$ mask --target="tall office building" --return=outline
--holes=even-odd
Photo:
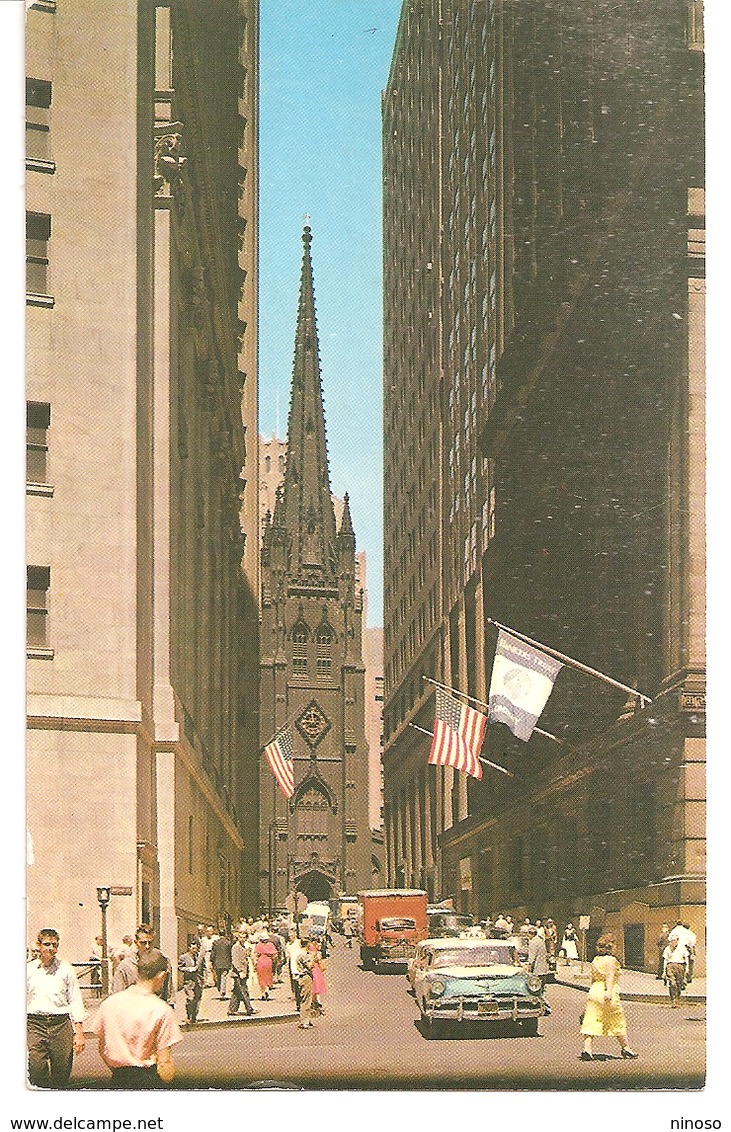
[[[383,105],[384,200],[385,720],[385,825],[390,880],[424,886],[478,914],[590,916],[590,932],[617,930],[627,963],[650,965],[660,922],[682,914],[702,938],[705,922],[705,680],[703,542],[703,63],[700,3],[673,0],[649,6],[582,0],[428,0],[404,5]],[[539,726],[551,735],[520,742],[502,724],[489,722],[483,754],[509,774],[486,767],[482,780],[426,764],[430,741],[410,724],[432,730],[432,678],[486,702],[497,636],[490,620],[501,622],[651,698],[651,702],[564,665]]]
[[[28,787],[29,863],[29,933],[48,922],[58,927],[71,957],[85,957],[101,923],[96,887],[111,886],[107,921],[110,944],[141,920],[154,922],[167,953],[178,954],[194,924],[240,913],[256,902],[258,875],[257,219],[258,9],[255,0],[218,0],[215,21],[193,0],[113,4],[101,0],[37,1],[27,6]]]
[[[365,736],[365,667],[363,661],[363,593],[357,584],[355,540],[347,494],[338,527],[330,487],[311,256],[311,230],[305,227],[284,480],[277,493],[274,512],[265,516],[262,552],[261,740],[263,748],[287,725],[292,736],[293,794],[286,798],[264,761],[261,776],[261,901],[272,910],[283,906],[288,893],[297,888],[311,899],[325,899],[370,885],[371,836],[368,821],[368,753]]]

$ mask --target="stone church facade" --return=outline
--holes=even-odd
[[[357,582],[354,534],[347,494],[339,530],[331,496],[314,298],[310,228],[305,228],[284,483],[277,493],[273,513],[264,517],[261,570],[262,589],[260,738],[262,748],[288,723],[294,739],[294,794],[287,800],[264,763],[260,774],[260,899],[271,910],[282,907],[289,892],[296,888],[312,899],[323,899],[369,886],[371,877],[371,845],[368,812],[368,750],[365,733],[365,668],[362,649],[363,595]]]

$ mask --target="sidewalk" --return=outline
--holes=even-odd
[[[197,1031],[224,1026],[252,1025],[293,1021],[298,1017],[294,1002],[290,995],[289,981],[285,974],[285,981],[274,986],[270,992],[271,999],[263,1002],[260,997],[252,998],[252,1005],[257,1014],[247,1017],[242,1003],[238,1015],[231,1016],[227,1015],[229,996],[222,1000],[215,987],[204,987],[197,1023],[192,1024],[187,1021],[184,992],[180,988],[177,992],[173,1004],[176,1019],[182,1031]],[[103,1000],[92,992],[84,991],[82,995],[88,1015],[85,1025],[85,1032],[90,1032],[88,1028],[93,1016]]]
[[[297,1017],[294,1000],[290,995],[289,979],[285,976],[284,982],[274,985],[270,992],[271,998],[263,1002],[259,996],[251,998],[252,1006],[256,1012],[253,1016],[247,1016],[242,1003],[239,1008],[239,1014],[230,1017],[227,1012],[229,997],[221,999],[215,986],[204,988],[197,1021],[194,1025],[188,1022],[185,1007],[185,996],[182,990],[178,991],[175,998],[174,1009],[176,1018],[183,1031],[199,1031],[215,1027],[244,1025],[249,1026],[267,1023],[294,1021]]]
[[[620,979],[620,999],[629,1001],[669,1004],[669,996],[666,986],[651,973],[622,969]],[[577,961],[568,966],[559,964],[555,977],[555,983],[586,991],[590,984],[590,963],[585,962],[581,972],[581,963]],[[682,996],[682,1001],[686,1003],[706,1003],[706,978],[694,978]]]

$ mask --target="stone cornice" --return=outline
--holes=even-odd
[[[52,724],[56,722],[68,722],[105,723],[114,726],[120,724],[140,724],[142,720],[142,709],[140,701],[90,696],[68,696],[34,693],[27,694],[26,706],[29,723],[33,720],[48,720]]]

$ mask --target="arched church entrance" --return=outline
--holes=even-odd
[[[333,887],[322,873],[318,871],[311,871],[300,878],[297,884],[298,889],[306,895],[309,901],[328,901],[333,895]]]

